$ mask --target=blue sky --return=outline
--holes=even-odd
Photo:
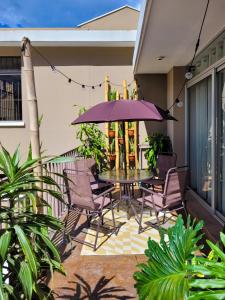
[[[0,3],[0,27],[73,27],[87,20],[98,16],[112,10],[127,4],[139,9],[141,4],[142,0],[2,0]]]

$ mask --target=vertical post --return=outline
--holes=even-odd
[[[116,156],[115,167],[117,171],[119,168],[120,154],[119,149],[118,136],[119,122],[115,122],[115,152]],[[116,100],[119,100],[120,94],[119,96],[119,92],[117,89],[116,94]]]
[[[128,170],[129,168],[129,146],[128,129],[128,122],[125,122],[125,144],[126,154],[125,152],[126,158],[126,164]],[[123,96],[124,100],[127,100],[128,98],[127,81],[125,80],[123,80]]]
[[[138,122],[134,122],[134,141],[135,157],[135,169],[138,169],[139,162],[138,157],[138,124],[139,124]],[[134,84],[134,100],[137,100],[138,99],[138,95],[137,82],[135,79]]]
[[[40,148],[39,121],[38,123],[38,108],[36,92],[34,77],[34,71],[32,61],[30,40],[25,37],[22,40],[21,45],[22,55],[24,67],[24,79],[27,95],[28,112],[29,116],[30,135],[30,139],[32,151],[32,157],[35,159],[40,159],[41,155]],[[41,163],[39,162],[35,171],[37,175],[42,175],[42,170]],[[39,212],[43,212],[43,209],[39,207]],[[40,189],[42,186],[40,183]],[[39,202],[37,199],[37,205]],[[37,195],[40,197],[42,195]]]
[[[38,109],[36,93],[34,77],[34,71],[32,62],[31,53],[30,41],[28,38],[24,37],[22,40],[22,55],[24,66],[24,79],[27,95],[27,100],[29,117],[30,127],[30,137],[31,141],[32,153],[33,158],[40,158],[40,141],[39,134],[38,113]],[[41,169],[39,166],[39,170],[41,174]]]
[[[105,88],[105,101],[108,101],[109,99],[110,86],[109,83],[109,76],[105,76],[105,80],[104,84]],[[107,123],[105,123],[106,140],[106,150],[108,155],[109,143],[109,139],[108,135],[109,129],[109,124]]]

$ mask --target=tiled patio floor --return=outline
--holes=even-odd
[[[55,274],[51,287],[54,289],[56,299],[74,299],[78,300],[85,299],[95,300],[106,299],[137,299],[136,292],[134,286],[133,273],[137,270],[136,265],[147,260],[143,254],[126,254],[126,250],[122,255],[109,255],[111,250],[105,255],[102,253],[93,253],[92,250],[82,246],[73,241],[67,245],[63,252],[63,263],[67,276]],[[208,237],[217,237],[219,232],[221,229],[217,223],[210,216],[196,201],[188,201],[187,204],[190,213],[199,219],[205,218],[206,224],[205,232],[211,232]],[[76,218],[76,214],[73,214],[69,223],[69,228],[74,226]],[[85,220],[81,218],[76,228]],[[84,234],[80,236],[85,239],[88,235]],[[72,228],[71,235],[75,235],[75,231]],[[138,225],[136,223],[136,228],[135,232],[137,232]],[[152,231],[147,231],[150,236]],[[147,240],[145,236],[146,242],[147,246]],[[121,237],[123,240],[124,236]]]
[[[147,246],[148,237],[152,236],[155,240],[159,240],[159,236],[157,230],[151,227],[140,235],[138,235],[138,225],[132,216],[128,221],[127,219],[126,210],[120,207],[120,211],[116,213],[116,222],[122,224],[117,236],[113,235],[95,252],[90,248],[77,243],[73,241],[67,245],[63,252],[63,263],[67,276],[55,274],[51,286],[54,290],[56,299],[89,299],[93,300],[104,299],[137,299],[136,291],[134,287],[133,273],[137,270],[137,264],[146,261],[145,255],[136,253],[143,253]],[[76,235],[77,229],[87,220],[82,216],[76,226],[76,230],[72,229],[71,236]],[[86,240],[89,235],[92,236],[89,228],[89,234],[82,233],[78,236]],[[68,225],[73,225],[77,215],[72,215]],[[149,210],[143,219],[144,223],[150,219]],[[106,214],[106,224],[110,217],[111,213]],[[100,244],[106,237],[102,233],[102,238],[99,239]],[[121,255],[109,255],[115,252]],[[116,242],[114,250],[112,241]],[[138,248],[135,245],[135,240],[137,240]]]
[[[64,263],[64,267],[67,273],[67,277],[57,274],[55,276],[52,285],[56,294],[56,299],[89,299],[93,300],[104,299],[137,299],[136,293],[134,286],[133,274],[136,269],[137,264],[145,261],[145,257],[142,255],[132,255],[110,256],[87,256],[71,255]]]

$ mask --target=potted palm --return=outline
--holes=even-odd
[[[1,223],[0,240],[0,299],[25,299],[29,300],[34,299],[53,299],[53,294],[45,280],[47,272],[53,274],[54,271],[64,274],[64,270],[61,262],[60,254],[53,242],[49,237],[49,230],[62,230],[64,226],[62,222],[49,214],[43,214],[39,212],[38,207],[52,209],[38,193],[52,196],[59,201],[63,201],[63,195],[56,181],[48,174],[40,176],[36,174],[37,166],[41,163],[41,159],[32,159],[30,150],[27,160],[21,162],[18,148],[12,155],[4,148],[0,147],[0,168],[3,178],[0,184],[0,201],[1,205],[0,216]]]
[[[109,153],[109,157],[110,161],[114,161],[116,159],[115,148],[115,139],[113,139],[109,146],[109,151],[110,149]]]
[[[135,136],[134,135],[134,122],[128,122],[128,135],[131,137]]]
[[[119,126],[118,133],[118,140],[119,144],[123,145],[122,144],[124,143],[123,136],[123,131],[121,127],[122,126]]]
[[[114,138],[115,136],[115,122],[111,122],[109,126],[109,130],[108,134],[110,138]]]
[[[130,161],[134,161],[135,159],[135,150],[134,141],[133,140],[129,140],[129,149],[130,147],[129,159]]]

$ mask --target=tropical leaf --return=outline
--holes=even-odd
[[[168,229],[168,242],[165,241],[165,232],[161,231],[161,238],[159,244],[153,240],[149,239],[148,244],[148,249],[144,252],[148,258],[148,263],[139,265],[141,271],[134,274],[134,277],[136,281],[135,287],[137,288],[138,294],[140,299],[153,300],[165,300],[169,299],[174,300],[186,299],[189,292],[189,282],[187,265],[187,261],[193,257],[195,249],[199,248],[195,245],[201,236],[198,234],[203,225],[202,222],[196,224],[193,221],[192,225],[188,219],[188,225],[186,229],[185,228],[182,217],[179,216],[175,225]]]
[[[36,197],[40,194],[44,195],[48,194],[62,202],[63,199],[60,187],[54,179],[48,175],[44,176],[36,176],[35,171],[36,167],[42,164],[41,159],[32,159],[30,155],[25,162],[20,163],[19,152],[19,148],[11,155],[3,146],[0,150],[0,171],[4,175],[4,179],[1,183],[0,188],[0,199],[1,203],[0,220],[2,227],[0,235],[0,299],[8,300],[9,299],[52,299],[51,292],[45,283],[41,279],[44,270],[54,270],[63,273],[63,268],[60,260],[60,256],[56,247],[47,235],[48,229],[59,230],[63,228],[62,222],[52,216],[37,213],[37,209],[44,206],[49,207],[49,204],[41,197]],[[38,202],[38,207],[35,206]]]
[[[30,243],[21,227],[17,225],[15,225],[14,228],[16,233],[21,247],[28,263],[33,274],[34,278],[37,278],[37,272],[38,264],[35,255],[33,251]]]
[[[24,294],[27,300],[30,300],[32,297],[33,284],[32,275],[29,265],[24,261],[22,261],[20,265],[20,269],[18,275],[20,281],[23,288]]]
[[[11,232],[9,231],[5,231],[0,238],[0,253],[2,264],[4,264],[4,260],[5,261],[8,249],[11,239]]]

